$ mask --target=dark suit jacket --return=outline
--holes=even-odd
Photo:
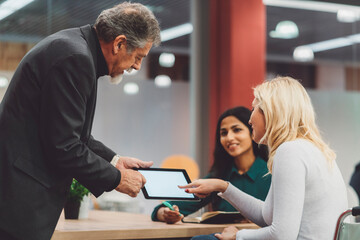
[[[357,194],[359,202],[360,204],[360,163],[358,163],[355,167],[355,169],[351,177],[350,181],[349,185],[350,184]]]
[[[108,74],[107,66],[95,33],[91,26],[87,26],[61,31],[46,38],[37,44],[21,61],[14,75],[0,106],[0,228],[17,238],[35,240],[50,239],[62,210],[71,181],[75,178],[97,196],[108,190],[114,189],[120,181],[120,172],[109,163],[113,157],[115,153],[101,143],[92,138],[90,134],[95,108],[98,77]]]

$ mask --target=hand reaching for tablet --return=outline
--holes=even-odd
[[[152,161],[148,162],[140,160],[136,158],[121,156],[118,161],[116,165],[116,168],[120,169],[118,170],[124,169],[143,168],[148,168],[152,166],[153,164],[153,162]]]
[[[209,195],[210,193],[215,192],[225,192],[228,186],[228,182],[225,181],[220,179],[198,179],[200,180],[196,180],[189,184],[181,186],[178,187],[186,190],[185,191],[185,192],[190,193],[192,193],[201,198],[203,198]]]
[[[141,188],[145,185],[146,181],[146,180],[142,174],[136,171],[129,169],[120,169],[121,175],[121,179],[120,184],[114,189],[116,190],[123,193],[127,194],[132,197],[136,197],[139,192],[140,192]]]
[[[148,168],[152,166],[154,162],[148,162],[142,161],[136,158],[128,157],[119,157],[119,158],[116,164],[116,168],[121,172],[121,179],[120,183],[116,188],[117,191],[127,194],[132,197],[136,197],[139,192],[140,192],[141,188],[145,185],[146,181],[144,177],[142,174],[136,171],[132,170],[132,168]]]

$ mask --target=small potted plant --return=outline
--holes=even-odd
[[[70,191],[65,204],[64,211],[65,215],[65,219],[78,219],[79,217],[79,213],[80,205],[84,197],[85,196],[89,195],[89,190],[82,185],[75,179],[73,179],[70,189]]]

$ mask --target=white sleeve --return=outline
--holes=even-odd
[[[302,159],[302,154],[298,151],[294,145],[289,145],[285,143],[284,146],[280,146],[278,149],[274,159],[272,175],[273,205],[273,211],[272,222],[270,226],[265,227],[258,229],[248,229],[240,230],[237,234],[237,240],[263,240],[267,239],[272,240],[296,240],[299,233],[305,195],[305,189],[306,167]],[[249,207],[253,207],[253,204],[244,203],[249,200],[245,198],[243,199],[236,199],[241,205]],[[248,214],[255,214],[258,218],[258,211],[252,210]],[[244,206],[240,209],[245,210]]]
[[[219,193],[218,195],[226,200],[238,210],[243,215],[250,220],[260,226],[266,226],[266,224],[263,218],[262,214],[262,210],[264,202],[250,195],[245,193],[239,189],[235,187],[234,187],[230,182],[228,187],[224,193]]]

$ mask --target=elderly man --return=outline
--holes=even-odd
[[[86,26],[61,31],[50,36],[41,41],[23,58],[16,71],[0,106],[0,239],[20,239],[35,240],[50,239],[54,230],[64,204],[72,179],[75,178],[97,196],[106,191],[116,190],[134,197],[138,194],[145,181],[141,174],[130,169],[136,167],[150,167],[153,162],[146,162],[133,158],[121,157],[91,136],[91,130],[95,108],[97,89],[97,79],[104,75],[110,75],[113,82],[119,82],[125,70],[140,69],[142,60],[149,52],[152,46],[160,44],[160,31],[158,22],[152,13],[144,5],[125,2],[102,12],[93,26]]]

